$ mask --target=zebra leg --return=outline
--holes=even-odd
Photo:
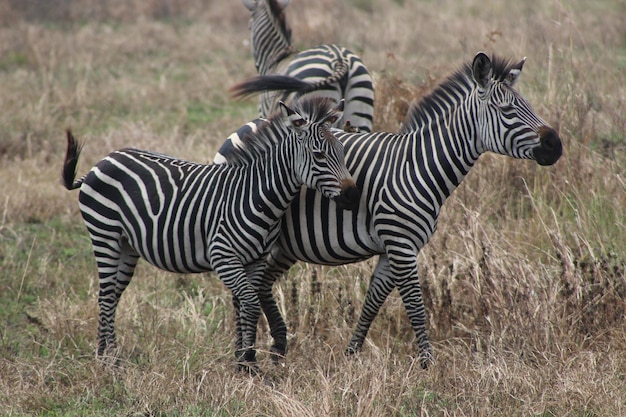
[[[257,372],[255,343],[256,337],[256,329],[260,316],[260,305],[258,297],[254,289],[247,285],[246,288],[233,290],[240,303],[239,312],[237,320],[240,328],[241,336],[241,346],[236,349],[236,357],[239,364],[239,369],[253,374]]]
[[[98,266],[99,282],[99,293],[98,300],[99,312],[97,357],[104,357],[109,356],[116,357],[117,353],[115,329],[115,319],[116,309],[122,294],[132,278],[139,256],[130,246],[126,240],[118,241],[100,241],[93,239],[94,252]]]
[[[241,322],[240,307],[240,303],[237,297],[233,295],[232,300],[235,314],[236,332],[236,338],[235,345],[236,351],[241,351],[243,344],[243,326]]]
[[[254,374],[257,372],[256,359],[256,352],[254,348],[254,344],[256,337],[256,329],[261,311],[259,299],[255,290],[248,280],[244,269],[238,259],[229,257],[227,258],[222,257],[216,261],[214,258],[213,268],[227,288],[231,290],[236,311],[237,329],[238,334],[241,333],[241,344],[237,340],[235,354],[240,370]]]
[[[390,293],[395,288],[395,284],[391,276],[389,261],[386,255],[381,255],[373,274],[367,291],[366,296],[357,325],[349,344],[346,350],[346,354],[351,355],[360,351],[372,323],[379,311],[382,305]]]
[[[414,273],[405,278],[396,279],[396,284],[408,315],[412,327],[416,336],[421,367],[426,370],[433,361],[432,349],[430,345],[426,331],[425,322],[426,322],[425,311],[420,284],[417,273],[417,263],[415,260]],[[406,264],[404,264],[402,269],[406,268]]]
[[[272,288],[276,280],[296,262],[273,253],[269,257],[263,274],[260,279],[256,284],[262,309],[268,321],[270,328],[270,333],[273,339],[273,343],[270,349],[272,359],[275,364],[280,364],[285,357],[287,352],[287,327],[273,295]]]
[[[262,281],[258,288],[258,292],[262,310],[266,317],[270,326],[270,331],[273,341],[270,351],[272,360],[275,364],[280,364],[285,358],[287,351],[287,329],[286,324],[279,310],[275,299],[272,292],[272,287],[276,277],[272,277],[269,279]]]

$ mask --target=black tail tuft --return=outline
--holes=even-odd
[[[62,173],[62,178],[63,184],[69,191],[78,188],[82,183],[82,181],[74,181],[76,174],[78,159],[83,145],[78,142],[72,134],[70,129],[67,129],[67,148]]]
[[[317,87],[295,77],[280,75],[269,75],[267,76],[256,76],[240,83],[230,88],[231,96],[238,98],[242,98],[257,94],[261,92],[272,91],[298,92],[305,93],[313,90]]]

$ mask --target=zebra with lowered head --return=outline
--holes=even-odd
[[[464,65],[412,108],[399,134],[379,132],[364,134],[334,132],[344,145],[347,166],[362,194],[357,209],[349,212],[338,210],[335,203],[314,191],[304,190],[294,200],[283,220],[281,234],[271,250],[259,294],[261,305],[270,325],[275,359],[286,353],[286,326],[272,295],[272,283],[297,261],[329,265],[341,265],[364,260],[378,254],[379,258],[368,288],[358,323],[347,349],[348,354],[360,351],[371,324],[386,298],[394,288],[398,289],[415,334],[422,367],[427,367],[432,359],[432,353],[425,326],[425,311],[418,277],[417,254],[435,231],[440,210],[444,202],[463,180],[482,153],[488,151],[516,158],[534,160],[540,165],[551,165],[557,162],[563,152],[559,135],[536,114],[529,103],[514,87],[522,70],[524,60],[516,63],[479,52],[472,61]],[[232,136],[224,145],[224,150],[230,152],[238,145]],[[217,160],[225,158],[218,153]]]
[[[284,101],[307,94],[330,97],[336,100],[345,99],[344,116],[334,125],[342,127],[347,125],[365,132],[371,131],[374,107],[374,96],[372,79],[361,58],[350,50],[334,44],[325,44],[299,52],[294,49],[291,42],[291,30],[286,21],[285,10],[290,0],[243,0],[243,4],[251,13],[250,27],[252,53],[257,71],[261,77],[248,80],[254,85],[262,85],[265,92],[259,98],[259,113],[262,118],[276,111],[279,101]],[[240,87],[235,86],[235,95]]]
[[[181,273],[195,273],[214,270],[233,295],[237,322],[236,358],[243,369],[255,362],[254,342],[260,307],[254,281],[263,270],[267,254],[280,232],[280,219],[303,184],[312,187],[347,208],[358,202],[359,194],[345,166],[343,148],[330,131],[330,125],[340,118],[343,104],[324,98],[311,98],[294,103],[293,109],[281,103],[282,111],[266,120],[254,133],[246,136],[241,146],[228,155],[228,165],[207,165],[195,163],[148,151],[129,149],[115,151],[100,161],[82,178],[74,180],[81,147],[69,130],[67,151],[63,171],[63,183],[68,190],[80,188],[79,203],[81,213],[90,235],[98,268],[99,288],[98,356],[115,354],[115,313],[120,297],[132,278],[139,257],[164,270]]]

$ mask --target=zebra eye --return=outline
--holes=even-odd
[[[324,160],[327,158],[327,154],[323,151],[313,151],[313,155],[315,159],[320,160]]]
[[[295,119],[297,120],[293,120],[292,122],[295,127],[301,127],[305,125],[306,125],[307,121],[304,119]]]

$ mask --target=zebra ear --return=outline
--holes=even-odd
[[[345,104],[345,99],[341,99],[337,106],[335,108],[328,112],[328,113],[322,122],[330,124],[331,126],[333,125],[342,117]]]
[[[520,62],[513,66],[509,72],[504,80],[505,84],[511,87],[516,83],[522,71],[522,69],[526,59],[526,57],[524,57]]]
[[[278,5],[281,10],[285,9],[288,5],[290,1],[291,0],[276,0],[277,5]]]
[[[287,106],[284,102],[280,101],[279,103],[284,120],[287,127],[294,128],[298,129],[303,127],[309,122],[304,118],[298,113]]]
[[[242,0],[242,1],[244,5],[248,10],[253,11],[257,8],[258,0]]]
[[[335,112],[339,112],[343,113],[345,105],[345,100],[343,97],[339,102],[335,109],[334,110]]]
[[[484,88],[488,85],[491,80],[493,72],[493,67],[491,61],[487,55],[483,52],[479,52],[475,57],[473,61],[472,67],[472,71],[473,77],[480,87]]]

